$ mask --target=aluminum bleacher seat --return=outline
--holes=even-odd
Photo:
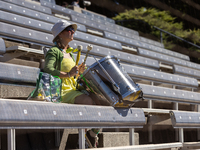
[[[40,0],[40,2],[46,2],[54,4],[56,4],[55,0]]]
[[[168,73],[166,73],[150,69],[143,68],[135,66],[124,64],[122,65],[129,75],[135,78],[140,79],[144,79],[155,82],[170,84],[178,86],[188,87],[193,88],[197,88],[198,86],[198,82],[197,80],[193,78],[185,77]]]
[[[153,45],[164,48],[164,44],[156,41],[153,41],[153,40],[142,37],[140,37],[140,40],[146,43],[150,43],[149,44]]]
[[[187,76],[192,77],[199,79],[200,79],[200,71],[195,69],[190,68],[177,65],[173,65],[173,73],[176,74]]]
[[[27,17],[26,17],[3,11],[0,10],[0,21],[9,23],[14,24],[21,26],[27,27],[28,28],[35,29],[37,30],[51,33],[51,29],[53,25],[53,23],[49,23]],[[86,27],[83,25],[77,24],[78,26],[77,30],[81,31],[86,32]],[[71,22],[70,20],[69,22]]]
[[[150,68],[158,70],[159,68],[159,64],[157,60],[150,59],[127,53],[108,48],[100,46],[94,45],[93,44],[93,48],[90,52],[90,54],[97,56],[104,57],[108,55],[113,55],[120,59],[121,61],[134,65],[144,66]],[[74,40],[68,44],[73,48],[77,48],[78,45],[82,45],[83,46],[83,50],[81,51],[86,52],[87,50],[87,46],[89,43],[79,41],[75,40]]]
[[[179,111],[178,111],[170,111],[170,115],[172,124],[173,127],[177,129],[178,127],[179,135],[179,140],[182,144],[183,142],[183,149],[199,149],[200,145],[200,142],[198,141],[194,141],[186,142],[185,141],[186,136],[184,134],[184,129],[190,129],[196,130],[197,128],[196,134],[197,132],[197,140],[198,140],[199,135],[200,121],[200,113],[198,112]],[[195,133],[193,136],[195,137]]]
[[[146,80],[153,82],[165,83],[168,84],[185,87],[196,88],[198,87],[198,82],[197,80],[193,78],[185,77],[177,75],[166,73],[150,69],[140,67],[123,63],[122,61],[121,64],[122,66],[126,71],[133,79]],[[96,62],[94,58],[92,56],[87,58],[86,64],[89,66]],[[80,63],[84,61],[84,55],[82,55],[80,61]],[[118,56],[117,58],[119,58]],[[91,52],[92,54],[92,51]],[[75,55],[76,57],[76,54]]]
[[[83,14],[97,18],[111,23],[115,23],[115,21],[114,20],[101,15],[95,14],[85,10],[82,10],[82,12]]]
[[[117,31],[121,31],[119,30],[124,31],[131,34],[138,35],[139,35],[138,31],[133,30],[119,25],[115,24],[113,25]]]
[[[128,38],[115,34],[105,31],[104,30],[104,34],[106,38],[112,39],[123,42],[124,43],[125,42],[129,44],[131,44],[132,43],[130,38]],[[132,35],[132,38],[139,41],[140,39],[140,37],[136,35]]]
[[[104,20],[97,18],[99,17],[94,17],[86,15],[82,13],[80,13],[70,9],[62,7],[63,6],[56,5],[49,3],[45,2],[41,2],[41,5],[51,8],[53,12],[57,13],[61,13],[65,15],[69,15],[67,16],[73,15],[78,17],[80,18],[78,19],[83,18],[87,20],[93,21],[99,24],[106,25],[112,27],[115,25],[115,24],[108,22]]]
[[[200,114],[199,112],[195,112],[181,111],[170,111],[170,115],[172,123],[172,126],[175,128],[200,128]]]
[[[4,63],[0,62],[0,68],[1,72],[0,77],[1,82],[6,83],[24,83],[35,84],[40,71],[40,69],[38,68],[31,67],[19,65]]]
[[[24,40],[36,43],[48,45],[53,45],[52,41],[53,37],[53,35],[42,32],[37,31],[25,28],[12,25],[5,23],[0,23],[0,35],[6,36]],[[106,47],[110,47],[116,49],[121,50],[122,48],[120,43],[95,36],[81,32],[78,31],[74,34],[74,38],[79,40],[86,41],[90,43],[93,43],[98,45],[102,45]]]
[[[53,45],[52,40],[53,40],[53,36],[52,34],[48,34],[46,33],[33,30],[17,26],[5,23],[0,22],[0,36],[9,37],[13,38],[17,40],[20,39],[24,41],[29,41],[29,43],[37,43],[41,45]]]
[[[154,58],[161,61],[162,62],[163,62],[173,65],[173,64],[177,64],[183,66],[195,69],[200,69],[200,65],[198,64],[193,63],[182,59],[171,56],[163,55],[165,54],[158,53],[143,49],[139,48],[138,49],[138,53],[139,55],[151,58]]]
[[[81,17],[82,18],[89,21],[89,20],[92,21],[99,23],[99,19],[98,18],[94,18],[90,16],[80,13],[77,12],[66,8],[62,7],[61,6],[46,2],[41,2],[41,5],[51,8],[52,11],[56,13],[62,13],[60,14],[71,16],[71,15],[75,17],[71,18],[73,19],[77,18],[78,21]],[[105,26],[113,29],[108,31],[114,32],[116,30],[115,29],[123,31],[125,31],[132,34],[138,35],[140,34],[136,31],[120,26],[109,22],[105,22],[102,26],[107,25]],[[117,32],[115,32],[115,33],[119,33]],[[103,31],[106,29],[102,30]],[[82,23],[84,23],[83,21]]]
[[[0,98],[18,98],[16,97],[24,98],[26,99],[31,92],[35,89],[36,81],[37,78],[39,74],[40,70],[39,68],[25,66],[12,64],[4,63],[1,62],[0,65],[0,71],[1,69],[0,78],[0,92],[1,90]]]
[[[149,39],[142,37],[137,36],[139,35],[133,34],[132,34],[126,31],[122,31],[117,29],[115,29],[115,33],[113,32],[115,34],[109,33],[113,30],[104,30],[104,33],[105,37],[112,39],[114,39],[118,41],[122,41],[120,42],[132,45],[134,43],[132,43],[133,41],[131,39],[137,40],[141,42],[143,42],[149,44],[153,46],[153,45],[159,47],[157,48],[162,47],[162,48],[164,47],[163,44],[160,43]],[[110,32],[107,32],[108,31]]]
[[[9,23],[13,25],[15,24],[16,25],[27,27],[33,29],[35,29],[39,31],[49,32],[50,34],[51,30],[51,29],[53,25],[53,24],[45,22],[30,18],[22,16],[7,12],[3,11],[0,10],[0,21]]]
[[[44,1],[39,2],[42,4],[40,5],[51,8],[52,12],[56,13],[60,13],[64,15],[69,15],[67,16],[72,15],[79,16],[89,20],[95,20],[95,18],[93,18],[84,14],[80,13],[75,11],[61,6],[51,3]]]
[[[95,36],[85,33],[77,31],[76,31],[74,35],[74,39],[76,39],[82,41],[86,41],[86,42],[95,44],[100,45],[107,47],[113,48],[115,49],[122,50],[122,48],[121,43],[110,40],[103,38]]]
[[[23,0],[2,0],[4,1],[12,3],[16,5],[22,6],[28,8],[41,12],[48,14],[52,14],[51,9],[40,5],[36,5],[30,2]]]
[[[46,14],[33,10],[23,7],[12,4],[7,2],[1,1],[0,2],[0,9],[6,11],[7,11],[21,15],[27,16],[31,18],[36,18],[34,19],[42,20],[47,22],[54,23],[58,21],[59,19],[60,21],[60,19],[47,14]]]
[[[73,22],[77,22],[83,24],[88,27],[93,29],[101,31],[106,30],[110,31],[110,30],[114,32],[112,28],[108,26],[101,24],[98,23],[93,21],[84,19],[83,17],[79,17],[74,15],[71,15],[71,19]]]
[[[55,17],[51,15],[45,14],[44,13],[33,10],[19,6],[9,3],[1,1],[0,2],[0,10],[5,11],[4,14],[5,15],[7,15],[7,14],[6,12],[10,12],[11,13],[20,15],[25,16],[29,18],[30,18],[30,20],[29,20],[26,18],[21,18],[26,24],[26,25],[31,24],[35,24],[35,27],[39,26],[39,28],[43,28],[42,27],[43,22],[51,23],[52,25],[62,19]],[[78,24],[78,30],[85,32],[86,32],[86,29],[84,25]],[[31,22],[31,18],[34,19],[40,20],[42,22],[40,23],[37,21],[32,20],[32,22]],[[12,21],[14,22],[18,22],[14,16],[13,20],[8,21],[10,22]],[[0,17],[5,19],[5,16],[2,16]],[[6,20],[7,22],[9,18],[7,18]],[[21,22],[22,24],[23,26],[23,22]],[[8,15],[11,15],[12,14],[8,14]],[[49,30],[51,29],[50,27]],[[8,16],[10,17],[12,16]],[[18,19],[20,19],[19,17]],[[27,23],[28,20],[28,24]],[[69,22],[71,22],[70,20]],[[44,25],[43,27],[45,27]],[[24,19],[26,20],[23,20]]]
[[[156,100],[163,101],[167,101],[183,103],[198,104],[200,104],[200,98],[199,100],[200,94],[200,93],[181,90],[169,88],[154,86],[142,84],[139,84],[142,89],[145,99]]]
[[[118,35],[105,31],[104,32],[104,37],[123,43],[137,47],[142,48],[148,49],[154,51],[162,53],[173,56],[177,57],[182,59],[189,60],[189,57],[186,55],[185,55],[178,53],[168,50],[167,50],[163,48],[152,45],[150,45],[146,43],[144,43],[139,39],[140,37],[135,36],[135,39],[131,39]]]

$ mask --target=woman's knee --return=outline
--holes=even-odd
[[[93,105],[93,101],[89,96],[85,95],[79,95],[81,96],[77,96],[75,99],[75,104],[80,104]]]

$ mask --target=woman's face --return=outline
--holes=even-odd
[[[75,32],[73,28],[71,26],[69,27],[68,27],[59,34],[59,36],[62,40],[62,42],[69,42],[73,40],[73,36]]]

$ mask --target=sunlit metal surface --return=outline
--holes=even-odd
[[[116,109],[110,106],[99,106],[75,105],[71,104],[43,102],[33,101],[12,100],[4,99],[0,99],[0,128],[3,129],[15,128],[16,129],[26,129],[31,128],[29,129],[39,128],[37,129],[46,128],[44,129],[53,128],[93,128],[91,127],[100,128],[141,128],[146,122],[143,110],[138,108],[124,109],[120,108]]]
[[[198,112],[194,112],[178,111],[170,111],[170,115],[173,127],[176,128],[200,128],[200,113]]]

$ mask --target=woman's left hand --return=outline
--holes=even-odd
[[[82,63],[82,64],[78,66],[79,70],[80,75],[81,74],[85,71],[86,65]]]

